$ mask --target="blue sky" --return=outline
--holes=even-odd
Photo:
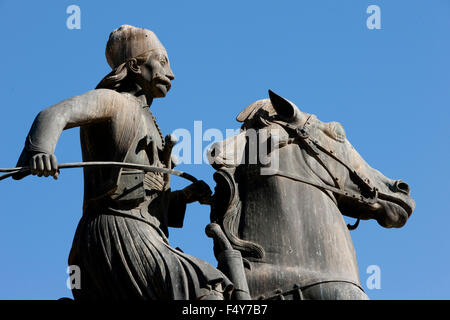
[[[110,71],[104,56],[105,45],[110,32],[124,23],[152,29],[167,48],[176,79],[167,98],[154,101],[152,108],[165,135],[180,127],[193,131],[194,121],[202,120],[204,128],[239,128],[235,116],[251,102],[266,97],[269,88],[297,104],[303,111],[316,114],[322,121],[338,121],[343,124],[350,141],[368,163],[392,179],[404,179],[410,185],[417,207],[406,226],[400,229],[384,229],[374,221],[363,221],[357,230],[351,232],[357,254],[362,284],[366,288],[367,266],[378,265],[381,270],[381,290],[366,290],[371,299],[449,299],[450,276],[449,203],[449,182],[450,59],[450,2],[445,0],[415,1],[348,0],[344,1],[169,1],[74,1],[0,1],[0,27],[3,31],[0,58],[2,74],[0,90],[2,113],[0,120],[1,168],[15,165],[32,121],[39,111],[62,100],[92,90],[101,78]],[[58,181],[29,177],[20,181],[0,181],[0,299],[55,299],[72,296],[66,285],[67,258],[81,212],[83,185],[81,169],[63,170]],[[210,239],[205,236],[204,228],[209,221],[209,207],[193,204],[188,207],[184,229],[170,229],[170,242],[188,253],[216,264]],[[55,151],[60,163],[81,161],[78,128],[63,132]],[[178,167],[213,185],[212,168],[205,163]],[[81,30],[69,30],[66,26],[66,7],[76,3],[81,9]],[[381,30],[368,30],[366,8],[373,3],[381,8]],[[172,187],[176,189],[187,185],[185,181],[174,177]]]

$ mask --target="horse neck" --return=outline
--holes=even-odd
[[[324,191],[314,186],[280,176],[261,176],[259,167],[254,170],[245,170],[246,174],[240,186],[242,198],[242,210],[239,229],[241,238],[261,245],[268,252],[274,253],[273,260],[282,259],[277,254],[283,254],[286,246],[300,250],[306,250],[308,242],[320,242],[324,240],[323,235],[328,234],[337,235],[339,242],[348,247],[352,247],[351,240],[344,220],[333,198]],[[306,160],[308,156],[296,146],[292,145],[281,148],[279,158],[279,170],[306,178],[320,183],[319,178],[315,175]]]

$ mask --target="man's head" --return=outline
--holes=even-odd
[[[105,53],[108,63],[113,70],[120,72],[126,68],[127,75],[139,85],[146,93],[150,93],[152,97],[164,97],[170,89],[174,76],[170,66],[166,50],[154,33],[149,30],[128,25],[123,25],[111,33],[107,43]]]

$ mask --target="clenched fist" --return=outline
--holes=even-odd
[[[212,192],[209,186],[204,181],[200,180],[194,183],[193,183],[187,187],[182,190],[184,195],[185,195],[186,201],[187,203],[191,203],[197,201],[198,201],[202,204],[208,204],[210,200],[212,193]]]
[[[30,172],[32,175],[36,175],[40,177],[44,176],[45,177],[52,176],[56,180],[59,174],[58,166],[56,156],[52,154],[43,153],[39,153],[31,157],[29,164]]]

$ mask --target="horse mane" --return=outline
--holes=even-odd
[[[221,226],[233,249],[240,251],[243,257],[250,257],[258,259],[263,259],[265,255],[265,251],[263,247],[256,243],[239,238],[238,234],[241,214],[242,203],[239,196],[238,184],[235,179],[235,169],[225,168],[217,171],[214,175],[214,179],[216,182],[216,186],[214,194],[214,201],[211,210],[211,221],[217,223]],[[214,244],[214,252],[217,258],[219,253],[218,248]]]
[[[214,200],[211,212],[211,221],[218,223],[222,228],[232,247],[242,253],[243,257],[250,257],[258,259],[263,259],[265,255],[265,251],[263,247],[256,243],[242,239],[238,236],[241,214],[242,204],[239,195],[239,188],[235,173],[238,171],[239,164],[227,162],[226,154],[223,158],[223,167],[215,172],[214,177],[216,184],[214,195]],[[268,117],[276,113],[271,103],[270,99],[262,99],[252,103],[239,113],[235,120],[243,123],[242,130],[268,125],[265,122]],[[218,252],[216,246],[214,246],[214,251],[217,257]]]

